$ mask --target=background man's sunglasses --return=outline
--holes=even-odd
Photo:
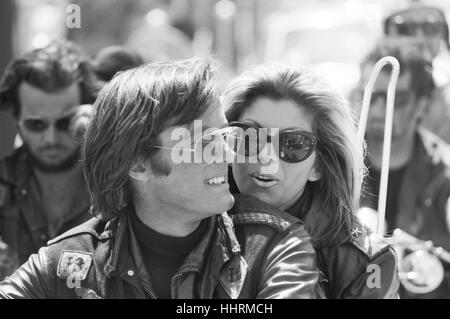
[[[397,90],[395,94],[395,109],[402,109],[408,106],[413,98],[415,96],[413,92],[409,91],[407,91]],[[382,100],[384,104],[386,104],[387,92],[385,91],[373,91],[372,93],[371,100],[371,104],[372,104],[376,103],[380,98]],[[362,101],[364,93],[365,92],[361,89],[358,93],[358,98],[361,102]]]
[[[315,148],[317,140],[312,133],[296,129],[290,129],[279,132],[278,154],[279,158],[284,161],[290,163],[298,163],[307,159],[313,152]],[[267,142],[271,142],[272,136],[269,135],[265,136],[267,140],[259,140],[264,135],[259,133],[260,128],[245,122],[234,121],[234,122],[229,123],[230,126],[242,128],[238,132],[237,154],[238,153],[247,157],[258,155],[264,147]],[[252,129],[256,134],[241,135],[248,129]],[[254,139],[248,138],[252,136],[256,137]]]
[[[36,132],[36,133],[45,131],[52,123],[58,131],[67,132],[71,123],[73,115],[60,118],[52,122],[46,119],[37,119],[30,118],[19,122],[19,124],[27,130],[31,132]]]
[[[402,23],[398,23],[394,24],[398,35],[413,36],[417,34],[418,30],[422,30],[426,36],[433,36],[438,34],[442,32],[443,28],[443,22],[404,22]]]
[[[430,8],[424,8],[422,9],[412,9],[397,13],[391,16],[385,21],[386,31],[387,34],[392,34],[395,30],[396,35],[411,36],[415,36],[420,29],[427,36],[432,36],[437,35],[445,31],[445,18],[442,12],[436,9]],[[420,21],[412,21],[408,16],[416,12],[421,17]]]

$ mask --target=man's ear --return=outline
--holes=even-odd
[[[151,169],[150,165],[149,165],[143,161],[138,160],[132,167],[129,173],[130,177],[136,180],[142,181],[146,181],[151,177],[153,173]]]
[[[308,178],[308,181],[314,182],[320,180],[322,176],[322,175],[317,165],[315,165],[312,169]]]

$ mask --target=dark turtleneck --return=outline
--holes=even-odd
[[[207,228],[208,220],[204,219],[197,228],[190,234],[184,237],[174,237],[158,233],[144,224],[134,212],[131,219],[132,226],[136,235],[142,253],[144,264],[149,275],[153,291],[160,298],[167,299],[171,299],[171,279],[180,267],[185,259],[192,250],[200,241]]]

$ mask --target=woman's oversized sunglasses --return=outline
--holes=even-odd
[[[313,134],[299,129],[289,129],[279,132],[278,147],[278,155],[281,160],[290,163],[298,163],[307,159],[313,152],[316,146],[317,140]],[[260,134],[261,128],[246,122],[234,121],[229,123],[230,126],[241,128],[236,132],[238,142],[236,145],[236,153],[247,157],[257,156],[268,142],[278,146],[272,142],[273,136],[266,134]]]

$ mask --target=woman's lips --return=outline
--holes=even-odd
[[[272,187],[278,183],[278,179],[277,179],[270,175],[258,174],[250,174],[250,176],[254,184],[258,185],[257,186],[265,188]]]

